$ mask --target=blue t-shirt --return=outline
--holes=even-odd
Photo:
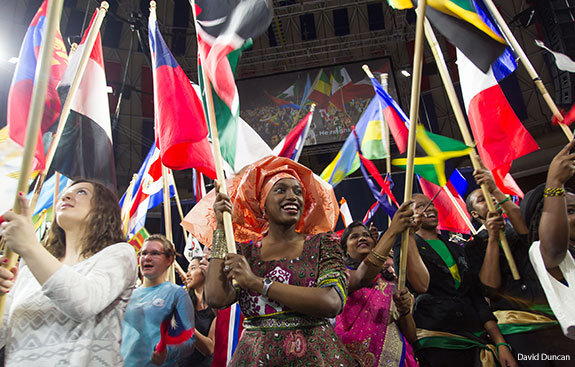
[[[126,310],[123,323],[121,353],[126,367],[156,366],[151,361],[153,351],[160,339],[160,326],[162,321],[171,314],[172,310],[176,307],[186,330],[194,327],[194,311],[192,303],[186,291],[182,288],[170,282],[165,282],[153,287],[141,287],[134,290]],[[178,359],[190,354],[193,350],[194,336],[187,341],[179,345],[167,347],[167,356],[163,366],[176,366]]]

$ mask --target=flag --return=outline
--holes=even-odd
[[[266,93],[275,105],[281,108],[286,108],[288,107],[296,109],[300,109],[300,106],[294,103],[284,99],[277,97],[275,97],[266,92]]]
[[[230,307],[218,311],[218,317],[216,318],[215,337],[214,352],[213,357],[212,366],[227,366],[231,360],[237,346],[239,338],[243,331],[243,322],[244,318],[239,307],[238,303],[234,303]]]
[[[427,180],[440,186],[447,185],[447,178],[451,176],[456,165],[455,161],[467,155],[471,152],[472,148],[457,140],[428,132],[425,129],[422,125],[418,125],[416,137],[417,138],[416,155],[414,159],[414,171]],[[399,158],[392,160],[392,164],[405,168],[407,164],[407,158]]]
[[[177,307],[174,306],[171,314],[162,321],[160,328],[160,340],[156,346],[155,350],[157,353],[161,353],[166,349],[168,345],[179,345],[189,340],[194,334],[195,329],[192,326],[190,329],[186,329],[185,324],[190,324],[193,320],[183,320],[178,311]]]
[[[314,113],[310,111],[288,134],[287,136],[283,138],[273,150],[273,154],[282,157],[290,158],[295,161],[298,154],[302,150],[305,143],[305,135],[308,130],[308,127],[311,122]]]
[[[340,206],[340,212],[344,226],[345,227],[346,227],[353,222],[353,218],[346,200],[343,196],[339,202]]]
[[[42,186],[41,191],[38,197],[35,208],[33,208],[33,216],[37,215],[43,210],[51,208],[53,206],[53,202],[56,183],[56,176],[55,174],[46,180],[45,180]],[[72,181],[65,176],[60,175],[58,188],[58,192],[62,192]],[[28,200],[31,200],[34,191],[31,191],[27,196]]]
[[[129,244],[132,245],[136,252],[139,252],[146,238],[150,236],[148,232],[145,227],[142,227],[139,231],[134,234],[128,241]]]
[[[459,233],[469,233],[470,229],[453,206],[454,205],[448,195],[443,188],[419,176],[419,182],[424,194],[431,199],[435,197],[433,203],[438,212],[438,229]],[[451,191],[457,202],[469,218],[470,217],[466,210],[465,202],[463,200],[452,186],[448,185],[447,188]]]
[[[72,98],[69,115],[53,159],[52,166],[55,170],[70,178],[80,177],[99,181],[110,187],[116,187],[116,179],[111,126],[108,101],[107,86],[104,66],[102,44],[99,32],[76,93]],[[84,33],[82,40],[71,58],[67,69],[58,88],[61,98],[65,101],[74,78],[78,70],[81,57],[85,49],[85,42],[98,12],[96,9],[89,26]]]
[[[203,73],[206,73],[213,86],[213,101],[222,156],[227,163],[234,169],[241,164],[235,161],[238,157],[237,152],[238,133],[239,98],[234,79],[234,73],[238,63],[242,48],[251,44],[250,38],[257,36],[266,30],[272,19],[271,11],[266,0],[235,1],[217,0],[197,0],[189,2],[195,7],[197,36],[198,40],[198,74],[205,108],[206,98],[203,94],[206,90],[203,84]]]
[[[31,100],[35,79],[35,73],[41,44],[45,36],[47,19],[46,14],[48,4],[46,0],[42,4],[35,15],[26,33],[20,50],[19,57],[8,93],[7,112],[7,123],[10,139],[20,145],[24,147]],[[40,131],[34,155],[34,170],[43,169],[45,164],[45,154],[42,135],[47,133],[56,121],[60,113],[61,103],[56,88],[62,77],[68,63],[68,58],[61,34],[58,28],[54,42],[54,50],[44,109]]]
[[[271,149],[267,144],[247,122],[241,118],[238,119],[236,134],[233,138],[233,155],[224,161],[224,169],[228,177],[238,172],[246,166],[273,154]]]
[[[295,83],[291,85],[285,90],[277,96],[277,98],[282,99],[295,99],[296,97],[296,83]]]
[[[539,40],[535,40],[536,45],[546,50],[551,53],[554,57],[556,66],[559,70],[575,73],[575,62],[568,56],[564,54],[557,52],[553,51],[544,45],[546,44]]]
[[[369,104],[356,125],[355,130],[360,141],[362,150],[366,159],[381,159],[387,157],[382,137],[384,133],[382,126],[383,120],[382,109],[378,99],[373,99]],[[351,133],[346,140],[334,159],[322,172],[321,177],[323,179],[333,186],[335,186],[343,180],[343,178],[356,171],[360,166],[357,147],[353,133]]]
[[[24,150],[22,146],[16,143],[9,137],[8,128],[5,127],[0,130],[0,196],[3,200],[0,200],[0,215],[12,208],[18,188],[18,180],[20,175]]]
[[[334,69],[331,78],[331,92],[330,103],[337,107],[340,110],[346,110],[344,105],[347,101],[344,94],[345,94],[346,87],[353,85],[351,78],[347,71],[344,67],[339,66]]]
[[[352,132],[355,139],[357,149],[360,160],[360,167],[365,180],[371,192],[374,197],[384,209],[391,219],[397,210],[388,202],[387,197],[382,194],[385,193],[394,202],[396,206],[399,206],[386,182],[384,181],[373,163],[363,156],[360,146],[360,141],[354,127],[352,127]],[[367,173],[369,172],[373,178],[377,181],[381,188],[381,192],[378,191],[375,185]]]
[[[127,214],[124,220],[128,222],[128,238],[133,237],[135,233],[144,227],[147,211],[153,208],[163,202],[163,189],[162,168],[160,158],[159,149],[153,144],[140,169],[130,193],[125,193],[120,200],[120,205]],[[175,189],[173,185],[173,177],[170,173],[169,180],[170,197],[175,196]]]
[[[202,257],[204,256],[204,252],[201,245],[197,239],[190,233],[188,233],[187,239],[183,253],[184,257],[188,260],[186,261],[191,262],[193,258],[198,257]]]
[[[155,120],[156,143],[160,151],[162,163],[167,167],[178,170],[190,168],[195,168],[209,177],[215,179],[216,175],[213,154],[208,139],[208,129],[201,100],[195,92],[188,78],[171,53],[164,41],[157,25],[156,10],[153,6],[150,11],[148,32],[153,68]]]
[[[377,80],[371,77],[371,82],[382,107],[384,118],[401,154],[406,152],[409,132],[408,128],[409,124],[409,119],[397,103],[385,90]]]
[[[302,107],[308,98],[309,94],[311,91],[311,81],[308,73],[307,75],[306,82],[304,87],[304,91],[302,97],[302,98],[299,104],[300,108]]]
[[[476,67],[458,50],[458,65],[461,88],[466,110],[473,135],[477,144],[477,149],[485,167],[492,171],[497,186],[505,193],[514,195],[523,196],[521,191],[508,174],[513,160],[538,149],[536,142],[517,117],[506,99],[491,70],[487,73],[484,73]]]
[[[498,32],[489,27],[477,10],[478,6],[474,0],[429,0],[427,3],[426,16],[434,27],[456,47],[460,49],[476,66],[484,72],[487,72],[489,68],[499,57],[504,51],[507,44]],[[388,0],[391,6],[397,8],[409,8],[414,6],[409,1],[401,0]]]
[[[204,177],[200,172],[197,172],[194,168],[192,171],[193,184],[194,196],[196,199],[196,203],[200,201],[206,194],[206,190],[205,186]]]
[[[321,68],[312,87],[309,96],[306,98],[316,103],[318,109],[327,108],[330,99],[331,93],[331,84],[330,79],[326,73]]]
[[[368,223],[379,209],[380,205],[377,199],[370,207],[367,211],[362,221],[364,224]],[[387,189],[391,194],[394,184],[392,180],[391,175],[388,171],[384,180]],[[384,188],[383,187],[380,193],[385,196],[383,197],[387,200],[388,197]],[[386,214],[391,217],[395,211],[395,209],[392,211],[388,211],[386,210]],[[397,203],[395,198],[391,195],[391,200]],[[384,210],[388,208],[384,206]]]

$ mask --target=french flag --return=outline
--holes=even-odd
[[[273,154],[280,157],[285,157],[297,161],[305,143],[305,139],[314,113],[311,110],[288,134],[273,150]]]
[[[97,180],[115,189],[116,184],[115,165],[113,149],[111,124],[108,100],[107,86],[100,33],[98,33],[81,80],[75,95],[71,97],[70,112],[51,166],[57,171],[70,178],[80,177]],[[79,68],[80,60],[86,49],[85,42],[98,12],[96,10],[79,46],[70,59],[69,65],[58,88],[62,100],[66,100],[71,86]]]
[[[195,168],[200,172],[213,179],[216,179],[215,165],[212,150],[208,140],[208,129],[201,100],[194,91],[192,84],[167,47],[158,29],[155,7],[151,7],[149,19],[149,40],[153,67],[156,144],[160,150],[162,163],[169,168],[179,170],[190,168]]]
[[[147,213],[148,210],[153,208],[163,202],[163,191],[162,168],[160,157],[160,153],[154,143],[151,148],[142,165],[139,171],[131,193],[125,193],[120,201],[120,205],[123,209],[122,212],[126,214],[122,221],[128,221],[128,233],[127,238],[133,237],[140,229],[144,227]],[[169,183],[170,197],[175,196],[175,189],[173,185],[173,177],[170,173],[169,178]]]
[[[35,15],[26,33],[20,51],[18,61],[9,90],[7,108],[7,124],[9,131],[9,137],[20,146],[24,146],[25,142],[31,99],[35,81],[35,73],[40,47],[45,37],[45,30],[47,21],[46,16],[48,1],[44,1]],[[34,155],[35,159],[34,169],[43,169],[45,164],[45,153],[42,138],[42,134],[46,133],[57,120],[61,109],[60,98],[56,89],[68,65],[68,58],[65,46],[59,29],[56,34],[51,68],[40,132]]]

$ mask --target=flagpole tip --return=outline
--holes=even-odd
[[[369,66],[366,64],[365,63],[362,67],[362,68],[369,78],[373,78],[374,77],[371,71],[370,70]]]
[[[109,3],[105,1],[102,1],[101,6],[100,4],[100,9],[106,11],[109,9]]]
[[[154,0],[150,1],[150,9],[155,9],[156,7],[156,1],[152,1]]]
[[[316,107],[316,104],[314,103],[311,105],[310,112],[314,112]]]

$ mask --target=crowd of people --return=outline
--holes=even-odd
[[[465,204],[479,232],[465,243],[455,243],[438,230],[438,215],[432,199],[418,193],[400,206],[384,233],[355,220],[339,236],[332,232],[340,211],[332,188],[304,166],[285,158],[267,157],[251,165],[226,182],[228,195],[221,193],[218,186],[195,206],[188,229],[209,247],[209,255],[191,258],[183,287],[168,281],[167,275],[177,255],[173,244],[161,234],[148,237],[137,254],[125,241],[117,198],[108,188],[94,181],[77,180],[62,192],[54,208],[54,221],[42,243],[37,240],[25,195],[19,194],[20,214],[6,212],[1,227],[5,246],[21,256],[17,269],[0,268],[0,289],[7,297],[0,338],[4,348],[6,366],[218,366],[213,352],[218,348],[218,314],[238,303],[244,318],[243,330],[229,366],[575,366],[575,291],[575,195],[564,188],[575,173],[575,141],[571,142],[551,161],[546,182],[526,194],[519,207],[498,189],[488,169],[474,171],[475,182],[488,188],[490,198],[480,189],[470,192]],[[167,320],[190,333],[183,341],[165,346],[160,325]],[[405,274],[407,287],[399,287],[395,270],[400,267],[402,233],[408,233]],[[228,252],[223,216],[226,211],[231,214],[237,253]],[[516,279],[500,244],[501,232],[506,237],[520,277]],[[487,200],[496,203],[497,211],[488,210]]]

